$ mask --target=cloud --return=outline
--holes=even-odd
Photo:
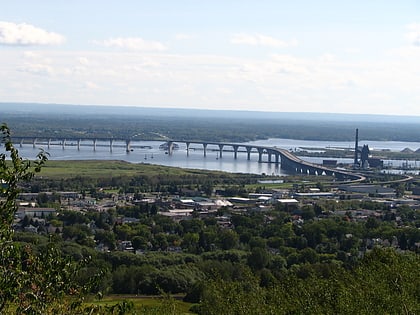
[[[84,83],[84,87],[89,90],[95,90],[100,89],[100,86],[95,83],[90,81],[87,81]]]
[[[26,64],[18,68],[18,71],[23,72],[29,73],[34,75],[45,76],[52,76],[54,73],[54,71],[52,67],[48,65],[42,64]]]
[[[40,56],[36,53],[32,51],[25,51],[23,54],[24,58],[35,59],[39,57]]]
[[[79,57],[78,60],[81,65],[85,66],[89,65],[89,61],[88,58],[84,57]]]
[[[9,22],[0,21],[0,44],[7,45],[27,46],[32,45],[58,45],[63,43],[65,39],[62,35],[52,32],[50,32],[26,23],[17,24]]]
[[[123,38],[111,38],[106,40],[100,41],[94,41],[95,44],[101,45],[105,47],[113,47],[123,49],[139,51],[163,51],[167,50],[167,47],[161,43],[157,41],[148,41],[141,38],[135,37],[137,38],[131,37]]]
[[[284,41],[268,36],[260,34],[251,34],[240,33],[234,34],[231,38],[231,43],[234,44],[248,45],[257,46],[282,47],[288,47],[297,45],[297,41],[293,40],[289,42]]]
[[[11,100],[84,104],[141,105],[167,107],[199,107],[233,109],[289,111],[314,111],[360,112],[367,113],[394,113],[420,115],[419,109],[410,104],[419,104],[418,75],[420,68],[420,47],[408,46],[403,50],[378,56],[375,60],[358,55],[348,59],[338,54],[332,55],[327,53],[310,56],[287,53],[265,54],[261,57],[228,56],[217,54],[137,53],[129,51],[84,51],[42,50],[18,54],[13,50],[0,48],[0,61],[3,75],[0,85],[4,90],[3,97]],[[378,92],[386,94],[382,99]]]
[[[420,46],[420,23],[412,23],[407,26],[408,32],[406,35],[406,37],[410,42],[412,44],[416,46]]]

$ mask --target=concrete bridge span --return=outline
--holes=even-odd
[[[98,146],[105,146],[109,147],[111,153],[115,147],[125,147],[126,151],[127,152],[131,151],[131,139],[119,138],[105,138],[101,137],[89,138],[76,138],[72,137],[68,138],[61,138],[45,137],[39,136],[41,137],[12,137],[12,141],[19,144],[21,148],[25,144],[31,144],[34,148],[38,146],[44,146],[48,149],[53,146],[59,146],[63,148],[76,147],[79,151],[83,147],[92,147],[95,152],[97,147]]]
[[[348,171],[329,168],[303,160],[299,158],[288,150],[274,147],[257,146],[253,145],[237,143],[207,142],[197,141],[168,141],[168,153],[173,154],[173,144],[177,142],[186,144],[188,154],[191,144],[203,145],[204,158],[207,154],[207,149],[210,144],[219,148],[219,158],[223,158],[223,152],[228,150],[225,149],[230,146],[236,160],[238,156],[239,149],[243,147],[243,152],[246,152],[248,161],[250,160],[251,152],[258,152],[258,162],[263,163],[263,156],[267,155],[267,160],[264,162],[280,164],[281,168],[291,173],[306,175],[326,175],[335,177],[340,180],[363,181],[366,177]]]
[[[188,156],[191,145],[198,145],[202,147],[204,157],[206,157],[210,146],[215,147],[218,154],[218,158],[223,158],[223,154],[229,152],[233,152],[234,159],[238,159],[238,153],[245,153],[247,160],[251,160],[251,153],[258,153],[258,162],[263,164],[263,162],[280,164],[282,169],[290,173],[306,175],[324,175],[333,176],[340,180],[361,181],[365,179],[362,175],[356,174],[348,171],[329,168],[302,160],[288,150],[272,147],[259,146],[241,143],[216,142],[200,141],[176,140],[165,141],[165,149],[169,155],[173,154],[177,143],[185,143]],[[61,146],[63,149],[67,147],[76,147],[79,151],[83,145],[91,147],[95,150],[98,145],[107,146],[112,153],[114,146],[124,147],[128,154],[132,149],[132,141],[141,141],[135,140],[119,138],[60,138],[38,137],[13,137],[12,140],[20,145],[29,144],[35,148],[38,145],[45,145],[48,149],[52,146]]]

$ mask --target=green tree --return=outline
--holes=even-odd
[[[76,264],[61,255],[60,251],[56,248],[51,243],[36,255],[29,246],[21,246],[13,241],[13,231],[12,226],[17,208],[15,201],[19,191],[20,183],[30,181],[36,172],[40,171],[47,159],[47,154],[41,150],[34,162],[22,159],[18,151],[13,145],[9,128],[3,124],[0,128],[2,135],[2,141],[5,151],[0,154],[0,294],[0,314],[7,314],[15,313],[20,314],[75,314],[85,312],[82,302],[82,297],[90,287],[87,283],[81,287],[73,280],[81,268],[81,264]]]
[[[95,240],[99,242],[104,244],[106,247],[107,245],[110,250],[114,250],[116,247],[116,241],[115,234],[111,231],[102,230],[98,230],[95,234]]]
[[[251,253],[248,257],[247,261],[249,266],[254,270],[259,270],[268,266],[270,259],[270,258],[269,254],[265,248],[256,247],[252,249]]]
[[[234,231],[226,229],[223,229],[219,234],[219,243],[221,248],[225,250],[233,249],[233,248],[237,247],[239,241],[239,237],[237,233]]]

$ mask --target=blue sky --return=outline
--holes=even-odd
[[[46,1],[0,0],[0,101],[106,105],[122,105],[156,107],[254,110],[266,111],[420,115],[420,1],[391,1],[385,0],[355,1],[246,1],[195,1],[191,0],[163,1],[129,1],[65,0]]]

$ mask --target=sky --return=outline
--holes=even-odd
[[[0,0],[0,102],[15,102],[129,106],[178,108],[218,109],[287,112],[316,112],[403,115],[420,116],[420,0],[354,0],[350,1],[308,0],[223,0],[166,0],[112,0]]]

